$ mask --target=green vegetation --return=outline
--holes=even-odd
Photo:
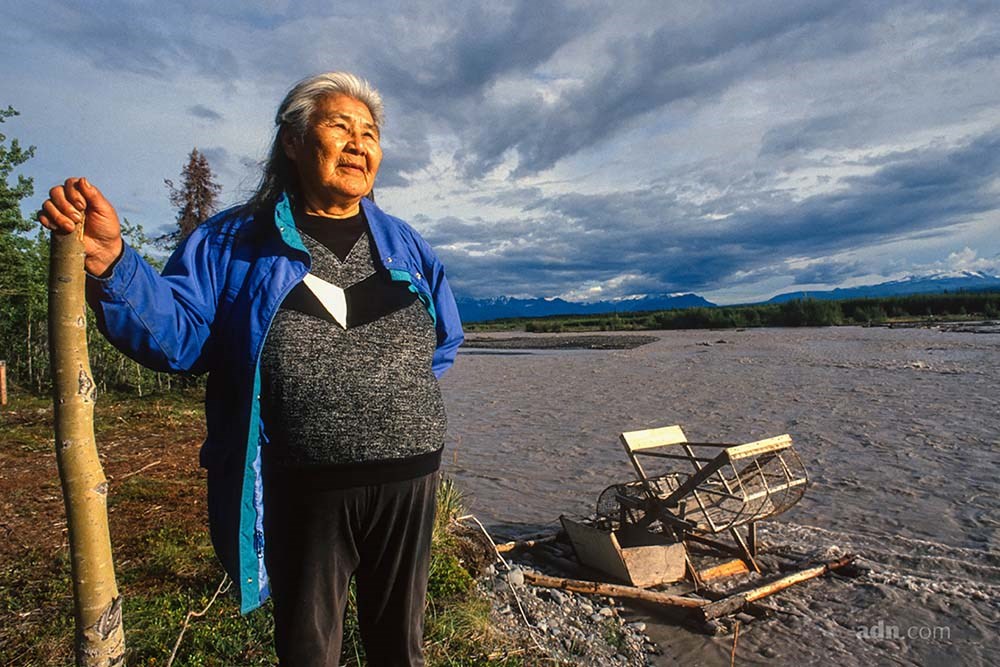
[[[188,612],[204,609],[224,577],[212,551],[207,528],[204,472],[197,467],[197,451],[204,434],[200,391],[176,391],[139,398],[130,395],[100,396],[96,411],[98,443],[111,484],[109,514],[123,606],[129,665],[166,665]],[[0,650],[5,667],[71,664],[74,626],[64,514],[52,447],[50,401],[15,390],[10,406],[0,409],[4,446],[0,451],[0,497],[4,497],[6,538],[0,545]],[[475,586],[471,574],[482,562],[481,548],[472,546],[453,520],[464,511],[459,490],[447,479],[441,483],[434,534],[425,639],[429,666],[512,666],[530,663],[530,653],[496,630],[490,622],[491,603]],[[269,606],[241,617],[234,598],[223,594],[202,617],[192,619],[180,645],[174,665],[270,665],[276,663],[272,642],[273,626]],[[352,666],[365,664],[351,596],[345,630],[343,661]]]
[[[27,234],[37,227],[22,215],[19,201],[34,194],[33,179],[18,174],[13,185],[9,182],[18,168],[34,156],[35,146],[22,147],[16,138],[11,139],[8,146],[6,135],[0,132],[0,358],[7,361],[11,376],[30,386],[35,386],[35,378],[43,376],[37,366],[39,359],[39,329],[45,329],[47,304],[48,242],[40,233],[34,239]],[[11,106],[0,110],[0,126],[19,115]],[[47,349],[40,352],[47,357]]]
[[[22,147],[16,138],[0,133],[0,359],[7,362],[9,381],[38,394],[46,393],[50,386],[47,321],[49,233],[21,211],[21,201],[35,193],[33,179],[14,172],[35,155],[35,146]],[[93,316],[88,316],[88,343],[92,370],[101,391],[129,392],[139,395],[178,387],[185,388],[200,384],[200,379],[153,372],[126,358],[105,341],[96,329]],[[195,197],[199,214],[212,210],[218,187],[213,183],[206,163],[198,162],[200,190],[190,192],[186,181],[179,197]],[[122,219],[122,231],[126,241],[156,267],[159,261],[151,254],[153,243],[140,225]],[[0,109],[0,125],[20,115],[11,107]],[[178,224],[183,226],[181,219],[186,209],[182,208],[178,215]],[[171,189],[172,202],[175,194]]]
[[[604,641],[610,646],[617,650],[622,650],[625,646],[625,635],[620,623],[612,619],[607,619],[602,624],[602,633]]]
[[[947,293],[844,300],[840,301],[812,299],[794,300],[779,304],[763,304],[709,308],[703,307],[663,311],[574,316],[551,316],[543,318],[519,318],[465,324],[468,332],[524,330],[530,332],[624,331],[668,329],[724,329],[729,328],[867,325],[894,322],[970,320],[997,318],[1000,314],[1000,292],[957,292]]]

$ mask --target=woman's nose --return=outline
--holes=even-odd
[[[361,131],[354,131],[349,134],[348,139],[345,145],[345,150],[354,153],[363,153],[363,137]]]

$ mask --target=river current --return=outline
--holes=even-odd
[[[618,440],[619,432],[680,423],[691,441],[744,442],[789,432],[813,480],[803,500],[785,515],[761,524],[762,544],[822,557],[857,552],[871,571],[861,578],[826,577],[789,589],[771,600],[785,612],[748,625],[739,635],[736,664],[921,664],[1000,664],[1000,511],[1000,335],[911,329],[846,328],[657,332],[657,341],[631,350],[520,351],[464,350],[442,383],[450,425],[444,465],[468,496],[466,505],[498,536],[512,537],[557,528],[559,514],[591,515],[599,493],[609,484],[631,480],[633,474]],[[729,665],[733,637],[705,637],[638,610],[633,613],[665,652],[657,664]]]

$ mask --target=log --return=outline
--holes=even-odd
[[[763,586],[733,595],[702,606],[700,610],[703,620],[712,620],[742,610],[747,604],[766,597],[804,581],[821,576],[830,571],[846,566],[855,559],[855,555],[848,555],[836,561],[806,569],[784,577]]]
[[[77,667],[118,667],[125,662],[125,643],[122,622],[122,607],[113,565],[107,513],[108,483],[99,460],[94,435],[93,415],[96,387],[89,363],[86,333],[84,253],[81,222],[75,233],[52,232],[51,239],[48,316],[50,356],[53,381],[55,447],[66,512],[73,584],[76,629],[75,650]]]
[[[511,541],[496,545],[497,552],[504,553],[517,549],[533,547],[537,545],[544,544],[556,541],[558,535],[554,534],[538,537],[533,539],[529,539],[517,541]]]
[[[702,581],[707,582],[721,578],[725,578],[736,575],[749,573],[749,569],[744,561],[739,559],[735,559],[698,572],[698,576]]]
[[[526,571],[524,575],[525,581],[534,585],[549,588],[554,588],[592,595],[600,595],[617,598],[632,599],[668,606],[692,609],[701,607],[708,604],[707,600],[687,597],[652,591],[630,586],[554,577]]]

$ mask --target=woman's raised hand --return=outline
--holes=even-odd
[[[64,184],[53,187],[38,214],[38,220],[45,227],[54,231],[67,233],[75,230],[78,223],[86,216],[84,231],[85,268],[90,274],[99,276],[105,273],[122,252],[123,244],[118,214],[101,192],[84,178],[68,178]]]

